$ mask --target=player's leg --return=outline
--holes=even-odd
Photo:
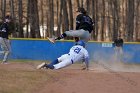
[[[8,39],[3,38],[2,45],[2,49],[4,52],[4,54],[3,63],[7,63],[8,57],[11,50],[9,41],[8,40]]]
[[[115,48],[115,57],[117,62],[121,61],[120,60],[120,58],[119,55],[120,57],[119,51],[119,47],[117,45]]]
[[[60,36],[56,38],[48,38],[49,41],[53,43],[55,43],[55,40],[59,40],[66,37],[66,36],[77,37],[78,37],[87,42],[89,40],[90,34],[89,32],[82,29],[78,29],[80,30],[73,30],[67,31]]]
[[[57,64],[58,63],[59,63],[58,59],[57,59],[53,61],[49,64],[47,64],[44,62],[37,66],[37,69],[46,68],[54,69],[53,68],[55,67],[53,65]]]
[[[69,58],[69,55],[67,54],[65,54],[55,60],[46,66],[48,67],[46,68],[55,69],[54,65],[60,64],[63,60],[65,60]]]
[[[63,60],[63,61],[59,63],[54,65],[54,69],[60,69],[68,66],[72,64],[73,63],[71,59],[65,59],[67,60]]]
[[[64,33],[58,37],[54,38],[56,37],[49,38],[48,36],[47,38],[50,42],[55,43],[56,40],[59,40],[66,37],[67,36],[66,33]]]
[[[47,64],[44,62],[37,66],[37,69],[46,68],[54,69],[54,65],[59,63],[60,62],[64,59],[67,58],[67,54],[65,54],[63,55],[50,63],[51,64]]]
[[[81,29],[79,30],[73,30],[67,31],[65,32],[67,36],[74,37],[84,37],[85,31],[86,30]]]
[[[123,62],[123,50],[121,46],[119,48],[119,61],[122,62]]]
[[[42,63],[35,68],[40,69],[46,67],[47,64],[44,62]]]
[[[54,69],[54,65],[59,63],[60,61],[57,59],[51,62],[51,63],[46,65],[46,68]]]
[[[0,44],[1,50],[0,51],[0,55],[4,54],[3,43],[3,38],[0,37]]]

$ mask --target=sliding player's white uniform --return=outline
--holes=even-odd
[[[84,47],[79,45],[74,45],[76,46],[73,46],[70,50],[68,54],[65,54],[58,58],[59,63],[54,65],[54,69],[59,69],[65,67],[74,63],[80,61],[84,59],[88,59],[89,61],[89,56],[88,52]]]

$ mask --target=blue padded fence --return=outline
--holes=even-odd
[[[69,49],[74,45],[74,42],[72,41],[59,41],[54,44],[51,43],[47,40],[43,40],[29,39],[31,40],[25,39],[11,39],[11,42],[12,52],[10,56],[10,59],[21,59],[38,60],[46,60],[51,61],[55,59],[65,53],[68,53]],[[90,58],[90,60],[94,62],[95,61],[103,60],[108,61],[113,61],[113,57],[115,53],[114,54],[114,49],[111,42],[88,42],[87,46],[86,47],[89,52]],[[139,63],[140,63],[140,43],[125,43],[123,49],[124,53],[123,60],[124,62]]]

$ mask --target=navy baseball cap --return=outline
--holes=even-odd
[[[7,23],[11,22],[12,19],[10,15],[6,15],[5,18],[5,22],[9,22]]]
[[[11,17],[10,15],[6,15],[5,18],[5,19],[9,19],[10,21]]]
[[[86,13],[86,11],[83,7],[79,7],[77,11],[77,12]]]

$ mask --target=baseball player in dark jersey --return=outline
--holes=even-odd
[[[67,36],[71,36],[76,38],[76,41],[80,40],[77,38],[81,38],[80,39],[85,41],[86,43],[90,38],[90,33],[91,33],[93,29],[93,25],[94,25],[92,20],[87,14],[86,10],[83,8],[78,8],[77,12],[79,13],[76,18],[76,30],[73,30],[65,31],[63,34],[56,38],[49,38],[48,36],[48,40],[53,43],[55,43],[56,40],[59,40],[66,37]]]
[[[117,60],[122,62],[123,52],[123,43],[124,43],[123,39],[119,36],[119,37],[115,39],[113,44],[114,46],[115,51],[115,55],[117,59]]]
[[[8,37],[10,32],[9,33],[8,23],[11,21],[10,16],[6,16],[5,19],[4,23],[0,26],[0,41],[1,49],[0,54],[4,54],[2,55],[4,56],[2,62],[3,64],[7,64],[7,60],[10,52],[11,50],[10,42]]]

